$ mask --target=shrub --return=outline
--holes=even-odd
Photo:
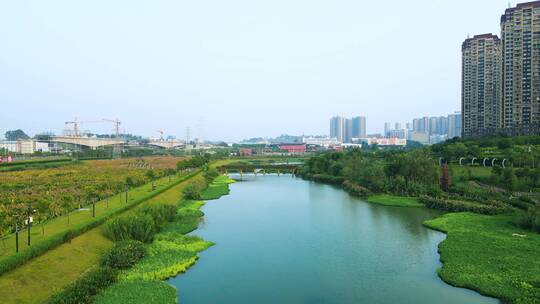
[[[87,273],[70,285],[63,291],[54,295],[47,303],[52,304],[81,304],[92,303],[93,297],[99,293],[99,291],[111,285],[116,281],[117,273],[114,269],[106,267],[100,267]]]
[[[137,213],[126,216],[120,216],[109,221],[104,225],[103,232],[105,236],[114,241],[130,240],[136,240],[147,243],[151,242],[153,240],[153,236],[158,232],[158,230],[151,215]]]
[[[163,226],[168,222],[175,220],[177,216],[177,210],[175,205],[165,204],[160,204],[148,205],[138,210],[133,214],[128,215],[115,218],[107,222],[104,227],[103,230],[104,235],[114,241],[130,240],[135,240],[147,243],[151,242],[155,234],[160,231]]]
[[[530,207],[527,211],[528,212],[522,212],[518,218],[517,220],[517,224],[521,227],[523,228],[532,230],[540,233],[540,205]]]
[[[472,212],[482,214],[492,215],[497,214],[508,212],[509,208],[505,206],[501,203],[493,201],[481,203],[472,202],[468,201],[457,200],[453,200],[441,198],[434,198],[426,196],[421,196],[419,201],[429,208],[442,210],[454,212]]]
[[[212,182],[215,178],[219,176],[219,173],[216,168],[209,168],[208,170],[204,172],[204,177],[207,183],[208,183]]]
[[[368,189],[352,182],[350,181],[344,181],[342,185],[343,189],[353,195],[364,197],[366,197],[373,193]]]
[[[126,269],[131,267],[142,258],[145,254],[145,249],[143,243],[133,240],[126,240],[115,243],[114,247],[109,250],[101,259],[101,266],[108,267],[116,269]]]
[[[184,198],[192,200],[197,200],[201,199],[202,190],[206,187],[205,186],[202,182],[196,181],[194,181],[186,186],[183,190],[183,192]]]

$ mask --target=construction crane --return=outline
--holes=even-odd
[[[66,121],[65,124],[67,129],[69,125],[73,125],[73,136],[78,137],[80,136],[79,131],[79,122],[77,121],[77,117],[74,117],[73,121]]]
[[[158,133],[160,133],[160,141],[164,141],[164,131],[162,130],[157,130]]]
[[[104,121],[108,122],[112,122],[115,126],[115,132],[116,138],[119,138],[120,134],[120,128],[121,122],[118,118],[116,119],[101,119]]]

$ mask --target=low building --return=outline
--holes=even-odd
[[[341,144],[341,143],[337,138],[333,137],[324,137],[320,136],[322,137],[303,137],[301,141],[307,145],[309,145],[327,147],[335,146]]]
[[[425,144],[429,144],[429,134],[426,132],[411,132],[410,139],[412,141],[421,142],[419,143]]]
[[[279,145],[279,149],[288,153],[298,154],[302,154],[306,153],[306,144],[304,143],[300,144],[281,144]]]
[[[243,147],[239,148],[239,155],[242,156],[252,156],[253,154],[253,149],[251,148],[241,148]]]
[[[408,140],[404,139],[395,137],[391,137],[389,138],[368,138],[366,142],[370,145],[387,146],[406,146]]]

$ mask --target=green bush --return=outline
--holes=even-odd
[[[425,196],[421,196],[419,201],[429,208],[442,210],[454,212],[471,212],[475,213],[491,215],[505,213],[511,210],[503,204],[495,201],[479,203],[480,202],[474,202],[458,200],[453,200],[441,198],[436,198]]]
[[[117,283],[108,288],[97,296],[94,302],[96,304],[116,304],[120,303],[141,304],[177,304],[177,290],[171,285],[161,281],[149,281],[137,280],[135,281],[127,281]]]
[[[353,195],[362,197],[366,197],[372,194],[372,192],[368,189],[359,185],[349,181],[345,181],[342,185],[343,189]]]
[[[146,243],[152,242],[154,236],[158,231],[152,216],[145,214],[137,213],[129,215],[118,217],[111,220],[106,223],[103,228],[103,232],[105,236],[114,241],[130,240],[137,240]]]
[[[133,214],[128,215],[115,218],[109,221],[104,225],[103,232],[105,236],[114,241],[131,240],[135,240],[147,243],[151,242],[155,234],[161,230],[165,224],[175,220],[177,216],[177,210],[175,205],[162,203],[143,207]]]
[[[117,269],[126,269],[131,267],[141,259],[145,256],[145,249],[143,243],[133,240],[126,240],[115,243],[114,247],[109,250],[106,254],[102,256],[101,261],[101,266]]]
[[[215,168],[209,168],[208,170],[204,172],[204,177],[207,183],[211,183],[215,178],[219,176],[219,173],[217,169]]]
[[[115,269],[104,267],[100,267],[89,272],[84,275],[61,292],[56,294],[51,298],[49,299],[47,303],[52,304],[81,304],[92,303],[93,297],[99,293],[99,291],[111,285],[116,282],[117,274]]]
[[[185,187],[183,191],[183,195],[185,199],[194,200],[200,200],[203,189],[206,187],[205,183],[198,181],[193,181]]]
[[[517,224],[523,228],[532,230],[540,233],[540,205],[530,207],[527,211],[528,212],[522,212],[518,218],[517,223]]]

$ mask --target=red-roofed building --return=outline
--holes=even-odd
[[[306,144],[282,144],[280,145],[279,146],[280,150],[285,151],[289,153],[293,153],[300,154],[306,153]]]

